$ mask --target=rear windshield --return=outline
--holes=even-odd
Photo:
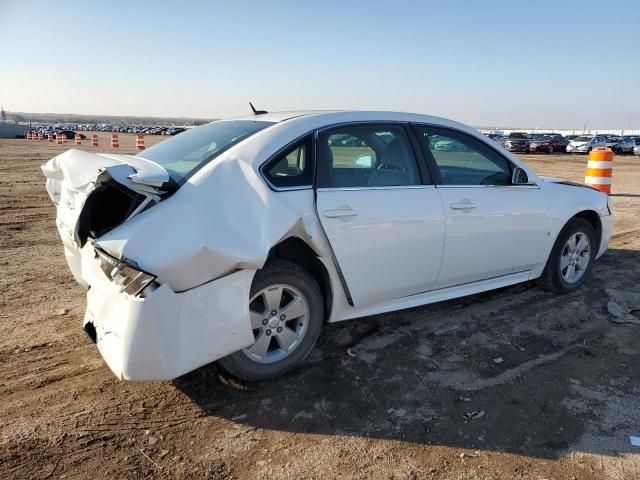
[[[528,137],[528,135],[524,133],[514,132],[513,132],[509,134],[509,138],[514,139],[527,139]]]
[[[576,140],[574,141],[579,142],[587,142],[591,141],[592,137],[588,136],[580,136],[574,139]]]
[[[188,130],[143,151],[136,156],[150,160],[163,166],[178,185],[182,185],[187,179],[206,164],[234,145],[263,129],[273,124],[273,122],[245,120],[236,120],[232,121],[219,121]]]

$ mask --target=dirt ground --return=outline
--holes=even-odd
[[[327,326],[314,353],[300,369],[278,380],[256,384],[238,383],[211,364],[173,382],[129,383],[116,380],[81,329],[85,292],[74,282],[67,268],[54,223],[55,211],[47,196],[39,165],[67,146],[22,140],[0,140],[0,478],[36,479],[57,478],[143,478],[274,479],[285,478],[426,479],[640,479],[640,448],[630,446],[629,435],[640,435],[640,326],[612,324],[606,306],[609,296],[606,289],[640,292],[640,158],[616,157],[614,177],[616,233],[608,253],[600,259],[589,282],[573,295],[557,296],[527,284],[401,312]],[[525,158],[538,173],[581,182],[587,158],[544,154]],[[119,152],[134,153],[134,136],[121,135]],[[100,150],[108,151],[106,134],[100,134]],[[164,139],[146,136],[147,144]]]

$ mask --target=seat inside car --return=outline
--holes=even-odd
[[[403,142],[399,138],[394,138],[388,144],[383,152],[377,169],[370,173],[368,182],[368,186],[390,186],[411,185],[418,184],[412,158]]]

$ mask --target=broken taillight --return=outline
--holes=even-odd
[[[97,248],[95,250],[101,269],[111,281],[120,287],[120,292],[135,296],[140,294],[143,290],[155,280],[156,276],[152,275],[137,268],[137,265],[133,266],[130,262],[118,259]]]

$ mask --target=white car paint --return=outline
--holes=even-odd
[[[443,253],[445,232],[442,201],[434,186],[425,186],[352,189],[334,188],[317,190],[318,214],[349,287],[354,306],[360,307],[428,291],[437,279]]]
[[[442,288],[498,277],[504,275],[529,271],[540,263],[556,239],[547,234],[554,229],[543,198],[544,194],[538,186],[486,187],[443,186],[438,188],[445,206],[446,226],[446,243],[441,271],[435,287]]]
[[[311,247],[327,270],[333,294],[329,322],[381,313],[484,291],[539,277],[559,231],[570,217],[586,209],[598,213],[602,224],[599,257],[606,249],[613,225],[606,196],[594,190],[561,184],[540,177],[509,152],[470,127],[446,119],[416,114],[381,112],[285,112],[244,118],[278,122],[237,144],[193,175],[171,197],[158,202],[167,172],[157,164],[138,157],[93,154],[72,149],[43,165],[48,191],[57,207],[57,223],[71,270],[79,283],[90,287],[84,324],[95,325],[98,348],[117,377],[132,380],[168,380],[250,345],[253,339],[248,310],[249,289],[255,272],[263,266],[272,248],[286,238],[297,237]],[[532,185],[499,187],[458,187],[432,186],[317,189],[317,201],[312,187],[278,191],[270,187],[261,175],[260,166],[284,146],[312,131],[336,124],[372,121],[432,124],[460,130],[497,150],[515,166],[524,169]],[[135,210],[125,221],[108,232],[83,244],[78,234],[78,218],[87,196],[109,178],[147,197],[152,208]],[[96,264],[96,247],[119,259],[134,260],[139,268],[158,277],[139,297],[119,292]]]
[[[575,139],[570,141],[566,148],[567,153],[588,153],[591,149],[599,147],[606,147],[606,141],[603,137],[596,135],[590,137],[589,141]]]

